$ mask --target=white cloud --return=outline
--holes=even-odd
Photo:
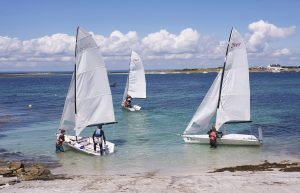
[[[198,44],[198,42],[200,35],[197,31],[190,28],[189,28],[182,30],[179,35],[172,34],[170,33],[166,30],[161,30],[158,32],[152,33],[147,36],[143,38],[142,43],[144,50],[144,52],[153,54],[156,53],[163,54],[170,53],[174,53],[191,52],[197,50]]]
[[[223,61],[227,44],[227,40],[218,40],[216,37],[209,35],[204,36],[197,31],[191,28],[187,28],[176,34],[172,33],[164,29],[157,32],[151,33],[140,39],[136,31],[130,31],[126,34],[119,31],[113,31],[108,37],[92,33],[100,47],[105,60],[115,64],[119,63],[119,67],[122,68],[121,64],[124,65],[123,69],[127,69],[128,62],[126,62],[129,58],[130,50],[133,49],[140,53],[145,60],[151,61],[161,61],[163,64],[165,60],[175,64],[184,63],[203,64],[209,64],[220,65]],[[75,37],[66,34],[58,33],[53,35],[22,41],[17,38],[0,36],[0,67],[30,67],[56,66],[58,71],[62,65],[65,69],[68,65],[70,70],[74,59]],[[291,52],[288,48],[276,49],[272,48],[272,42],[280,38],[285,38],[295,33],[295,26],[285,28],[279,27],[273,24],[261,20],[251,23],[248,27],[250,31],[245,41],[248,48],[250,63],[255,60],[259,60],[269,57],[271,58],[275,56],[278,59],[282,57],[297,58],[297,55]]]
[[[278,56],[276,57],[283,56],[287,56],[291,54],[290,50],[286,48],[282,48],[284,49],[279,49],[274,51],[272,54],[274,56]]]
[[[293,26],[285,28],[279,27],[273,24],[266,22],[262,20],[259,20],[259,21],[249,24],[248,28],[252,33],[249,39],[247,44],[249,51],[254,52],[263,51],[268,48],[269,44],[269,42],[271,42],[276,39],[283,38],[287,37],[295,33],[296,26]]]
[[[96,35],[95,37],[98,44],[101,48],[103,55],[113,55],[118,56],[127,55],[129,54],[131,49],[139,49],[139,39],[136,32],[135,31],[131,31],[126,34],[124,34],[119,31],[113,31],[110,35],[110,36],[106,38],[106,37],[100,35]]]

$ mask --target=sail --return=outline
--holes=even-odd
[[[99,49],[91,34],[85,32],[82,28],[78,28],[77,34],[76,49],[75,53],[76,57],[76,68],[70,86],[68,94],[70,98],[67,96],[62,120],[69,120],[68,116],[75,120],[74,129],[77,137],[83,129],[88,126],[115,122],[115,118],[114,113],[111,93],[106,68]],[[67,102],[68,99],[72,102]],[[70,116],[73,114],[74,117]]]
[[[124,106],[125,100],[127,96],[128,86],[128,76],[127,78],[126,84],[125,88],[122,100],[121,106]]]
[[[76,44],[75,56],[76,56],[81,52],[85,50],[85,49],[96,48],[98,47],[94,39],[91,34],[82,29],[83,28],[78,27],[77,31]]]
[[[246,49],[246,47],[241,36],[237,30],[233,28],[232,31],[229,43],[228,51],[224,68],[224,73],[223,78],[220,98],[220,102],[219,106],[217,110],[216,123],[216,129],[218,129],[225,123],[231,121],[250,121],[250,97],[249,74],[249,70]]]
[[[125,89],[125,93],[127,90],[127,94],[125,95],[129,95],[133,98],[146,98],[146,85],[145,74],[143,65],[142,61],[140,57],[136,52],[132,51],[131,56],[130,66],[129,70],[128,79],[128,89]]]
[[[192,134],[197,133],[207,128],[210,122],[211,118],[215,115],[217,107],[219,90],[221,78],[221,73],[223,72],[219,72],[213,83],[204,98],[190,122],[183,134]]]
[[[63,111],[59,128],[68,129],[74,129],[75,125],[75,115],[74,111],[75,107],[74,93],[75,95],[74,88],[74,72],[72,76],[72,77],[68,91],[65,102]]]

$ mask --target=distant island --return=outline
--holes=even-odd
[[[219,72],[222,68],[223,67],[218,67],[216,68],[198,68],[184,69],[180,69],[152,70],[146,70],[146,74],[177,74],[182,73],[186,74],[195,73],[215,73]],[[63,72],[0,72],[0,77],[23,77],[44,76],[63,76],[67,75],[68,76],[72,75],[73,72],[69,71],[65,71]],[[249,70],[251,72],[271,72],[275,73],[282,72],[300,72],[300,66],[281,66],[277,64],[272,64],[267,67],[261,67],[263,66],[255,67],[250,67]],[[126,74],[129,72],[125,71],[119,70],[117,71],[110,71],[107,73],[112,74]]]
[[[186,74],[193,73],[210,73],[215,72],[215,73],[219,72],[222,68],[223,67],[218,67],[216,68],[199,68],[185,69],[167,70],[149,70],[145,72],[148,74],[167,74],[186,73]],[[300,66],[281,66],[275,65],[277,66],[270,65],[267,67],[260,67],[262,66],[256,67],[250,67],[249,70],[251,72],[274,72],[272,73],[279,72],[300,72]]]

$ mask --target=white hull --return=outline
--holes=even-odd
[[[96,148],[96,152],[94,152],[94,145],[92,137],[85,137],[87,138],[78,137],[78,139],[76,142],[76,138],[75,136],[65,135],[65,141],[64,146],[66,146],[79,151],[87,154],[92,155],[100,156],[100,148],[98,144],[97,144]],[[106,141],[106,144],[103,144],[103,155],[111,154],[114,153],[114,143],[112,143],[108,141]]]
[[[140,111],[141,109],[141,107],[137,105],[134,105],[132,108],[128,108],[123,106],[124,109],[134,112],[135,111]]]
[[[247,146],[256,145],[261,145],[261,141],[257,139],[258,138],[253,135],[239,134],[226,134],[228,135],[223,135],[223,137],[221,138],[217,138],[217,144],[224,145],[243,145]],[[184,141],[187,143],[202,144],[209,144],[209,138],[208,134],[203,134],[205,135],[184,135],[182,136]]]

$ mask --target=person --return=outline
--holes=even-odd
[[[211,130],[207,133],[209,135],[210,145],[211,148],[217,148],[217,132],[215,126],[216,125],[213,125]]]
[[[94,146],[94,150],[96,153],[96,145],[99,144],[100,150],[100,154],[103,155],[103,140],[105,145],[106,144],[106,140],[105,135],[103,130],[102,125],[98,125],[96,130],[94,131],[93,135],[92,139],[93,137]]]
[[[127,108],[132,108],[131,99],[133,98],[129,95],[128,94],[125,101],[125,105],[123,105]]]
[[[60,135],[57,136],[56,143],[56,152],[64,152],[63,143],[65,140],[65,129],[60,129]]]

